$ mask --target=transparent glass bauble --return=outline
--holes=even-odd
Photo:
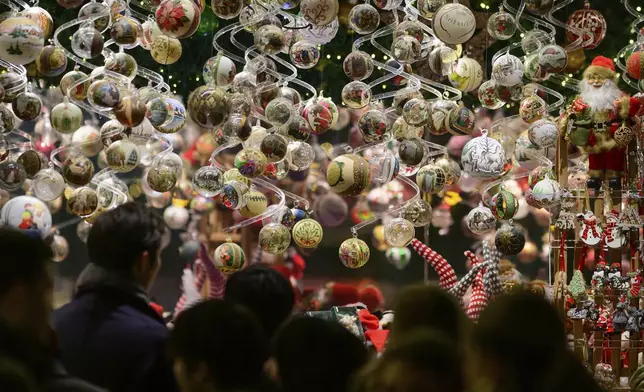
[[[418,198],[406,204],[402,211],[402,217],[412,223],[416,227],[425,227],[430,223],[432,215],[432,209],[428,202],[420,198]]]
[[[396,247],[406,247],[413,239],[415,235],[415,229],[413,224],[409,221],[403,218],[395,218],[385,224],[384,231],[384,239],[389,246]]]
[[[305,142],[299,141],[295,141],[288,144],[288,159],[292,170],[301,171],[309,168],[313,162],[315,158],[315,152],[312,146]]]
[[[359,109],[363,108],[368,105],[371,100],[371,90],[367,84],[360,81],[353,81],[344,86],[341,93],[342,100],[346,106],[352,109]]]
[[[82,58],[89,59],[95,58],[101,54],[104,46],[104,40],[102,34],[90,24],[91,25],[84,25],[80,28],[72,35],[71,46],[74,53]]]
[[[318,45],[308,41],[302,40],[294,43],[289,50],[289,54],[291,61],[297,68],[304,69],[310,69],[317,65],[320,58],[320,51],[317,46]]]
[[[487,26],[488,32],[492,38],[499,40],[507,40],[511,38],[515,33],[517,29],[515,19],[513,15],[505,11],[501,10],[491,15],[488,19]]]
[[[57,199],[64,191],[66,185],[64,179],[60,173],[52,168],[48,168],[39,171],[34,177],[32,184],[32,191],[34,192],[34,196],[44,201],[51,201]]]

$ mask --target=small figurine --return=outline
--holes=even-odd
[[[584,214],[577,214],[577,220],[580,221],[581,229],[579,235],[580,239],[587,245],[592,246],[598,245],[601,241],[603,232],[601,227],[598,222],[597,218],[592,211],[588,211]]]
[[[626,330],[627,325],[629,316],[627,311],[627,307],[625,302],[618,302],[612,315],[612,319],[613,327],[614,331],[622,331]]]

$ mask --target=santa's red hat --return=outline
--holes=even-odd
[[[359,297],[359,302],[362,302],[370,311],[374,311],[378,309],[382,308],[383,302],[383,297],[382,293],[378,287],[372,284],[364,284],[359,287],[358,291]]]
[[[588,68],[584,71],[583,78],[586,79],[591,75],[597,76],[604,79],[612,79],[616,77],[615,66],[613,60],[604,56],[596,56],[593,60]]]
[[[330,289],[329,302],[331,306],[344,306],[344,305],[356,303],[360,301],[359,293],[357,287],[349,284],[337,283],[331,283]]]

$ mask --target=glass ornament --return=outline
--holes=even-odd
[[[626,70],[629,76],[637,80],[641,80],[644,79],[644,49],[639,51],[635,51],[627,58],[626,65]]]
[[[457,136],[468,135],[472,133],[476,120],[475,114],[468,108],[462,105],[450,110],[448,117],[445,119],[448,132]]]
[[[31,121],[36,119],[40,115],[42,107],[42,102],[39,96],[33,93],[29,92],[25,92],[15,97],[12,102],[12,106],[13,112],[15,116],[24,121]]]
[[[400,116],[402,116],[403,108],[407,101],[414,98],[423,99],[422,93],[418,91],[410,92],[405,89],[401,89],[395,93],[392,105],[395,109],[396,113]]]
[[[268,178],[276,180],[280,180],[286,178],[290,171],[290,161],[286,158],[282,160],[277,162],[271,162],[267,163],[264,173],[264,175]]]
[[[81,151],[85,156],[92,157],[98,154],[102,150],[103,144],[101,138],[99,129],[92,125],[84,125],[77,130],[72,136],[72,143],[78,145]]]
[[[520,166],[531,170],[540,165],[541,164],[540,160],[535,157],[537,156],[542,156],[554,162],[556,149],[550,148],[539,148],[530,142],[527,131],[523,131],[516,140],[514,150],[514,157]]]
[[[384,237],[385,241],[389,246],[396,247],[405,247],[411,243],[415,235],[415,229],[412,223],[405,219],[399,217],[393,219],[384,225]]]
[[[428,202],[420,198],[416,198],[405,205],[403,209],[401,214],[402,218],[412,223],[414,227],[425,227],[430,223],[432,214],[432,208]]]
[[[538,53],[534,53],[527,56],[524,63],[524,75],[530,80],[535,82],[539,82],[547,80],[551,75],[541,67]]]
[[[213,166],[205,166],[198,169],[193,176],[192,183],[193,188],[196,192],[205,197],[212,197],[218,195],[222,190],[224,185],[221,170]]]
[[[61,174],[52,168],[47,168],[37,172],[32,181],[32,191],[37,198],[46,201],[51,201],[57,199],[64,192],[65,186],[65,181]]]
[[[48,45],[43,47],[35,60],[36,68],[40,74],[48,77],[52,77],[60,75],[65,72],[67,65],[67,58],[63,49],[54,45]]]
[[[189,220],[190,215],[187,209],[179,206],[172,205],[165,209],[163,214],[163,218],[168,227],[173,230],[179,230],[185,228]]]
[[[157,38],[163,34],[155,20],[150,19],[141,24],[141,35],[139,38],[139,43],[141,47],[148,51],[152,49],[152,44]]]
[[[479,87],[483,79],[483,73],[480,64],[474,59],[468,57],[464,57],[459,59],[448,75],[448,78],[452,86],[463,92],[468,92],[473,91]]]
[[[165,36],[166,35],[161,35],[152,42],[150,53],[152,57],[157,63],[165,65],[173,64],[178,61],[182,54],[182,47],[181,43],[178,39]]]
[[[317,45],[308,41],[303,40],[295,42],[290,48],[289,53],[291,61],[297,68],[304,69],[310,69],[317,65],[320,58],[320,52]]]
[[[262,192],[255,190],[250,190],[245,196],[246,199],[245,204],[239,211],[242,216],[249,218],[260,215],[266,211],[268,205],[268,201],[266,197]]]
[[[86,185],[89,183],[94,174],[94,166],[91,160],[82,154],[74,154],[65,159],[63,163],[62,175],[68,185],[79,187]]]
[[[6,134],[10,132],[14,129],[15,123],[15,117],[12,111],[6,106],[0,104],[0,134]]]
[[[495,229],[496,225],[496,219],[490,208],[484,207],[483,205],[479,205],[471,210],[467,215],[465,221],[468,228],[472,233],[479,235],[483,235],[488,233]]]
[[[263,174],[267,163],[267,158],[260,150],[247,148],[239,151],[235,157],[234,164],[235,168],[237,168],[242,175],[252,178],[260,176]]]
[[[339,111],[337,106],[331,98],[325,97],[320,93],[317,102],[328,109],[332,115],[331,120],[331,128],[334,128],[336,126],[339,119]]]
[[[138,165],[140,161],[140,154],[137,146],[129,140],[119,140],[110,144],[110,145],[106,150],[106,158],[108,166],[113,170],[120,173],[126,173],[135,169]]]
[[[380,16],[378,10],[369,4],[358,4],[351,9],[348,16],[349,27],[359,34],[368,34],[372,33],[377,29],[380,22]]]
[[[280,90],[279,86],[275,83],[268,83],[259,84],[253,93],[253,101],[258,108],[265,109],[268,104],[274,99],[280,97]]]
[[[339,258],[344,266],[354,269],[362,267],[367,263],[370,257],[370,249],[366,242],[357,238],[351,238],[344,241],[339,248]]]
[[[139,125],[144,121],[146,114],[146,106],[140,101],[136,95],[121,98],[116,108],[114,108],[113,112],[119,122],[120,122],[127,127],[135,127]]]
[[[252,148],[259,149],[262,141],[268,134],[267,130],[263,127],[258,125],[251,127],[251,133],[249,137],[245,140],[242,143],[243,148]]]
[[[293,115],[293,104],[286,99],[282,98],[276,98],[269,102],[265,109],[265,115],[268,121],[275,126],[282,126],[288,124],[291,119]]]
[[[93,214],[98,209],[98,195],[92,188],[84,186],[73,190],[67,201],[67,205],[70,211],[75,215],[81,217],[87,217]]]
[[[211,84],[222,87],[228,86],[232,84],[236,74],[236,67],[233,61],[226,57],[220,54],[207,60],[203,67],[202,73],[205,81],[207,84]]]
[[[387,117],[385,113],[379,110],[372,109],[365,112],[359,119],[357,126],[363,137],[365,142],[369,143],[382,140],[384,135],[387,133],[389,126]]]
[[[311,132],[308,121],[304,118],[296,114],[291,122],[287,125],[287,129],[286,129],[288,136],[298,141],[305,141],[308,139]]]
[[[126,49],[132,49],[138,45],[138,40],[142,35],[142,28],[140,23],[135,19],[127,16],[123,16],[113,22],[110,31],[110,35],[116,44]],[[173,0],[165,0],[169,2]]]
[[[205,128],[212,129],[222,125],[228,120],[230,109],[229,95],[221,88],[215,87],[211,85],[203,85],[192,91],[188,99],[188,111],[191,117],[196,123]]]
[[[146,180],[147,185],[154,191],[163,193],[172,190],[175,186],[177,182],[177,178],[176,171],[172,168],[162,165],[155,165],[151,167],[147,173]]]
[[[245,253],[241,247],[231,241],[229,241],[217,247],[214,252],[213,262],[218,270],[225,274],[230,274],[243,269],[245,262]]]
[[[27,178],[27,175],[24,167],[19,163],[7,160],[3,161],[5,162],[0,163],[0,188],[5,190],[11,192],[18,190],[23,184]]]
[[[130,55],[121,51],[120,53],[115,53],[108,57],[105,63],[105,69],[122,75],[131,80],[135,77],[137,72],[138,66],[136,60]]]
[[[501,144],[493,138],[487,136],[487,131],[485,131],[482,136],[474,138],[466,143],[462,150],[461,157],[461,162],[464,172],[473,177],[483,179],[490,179],[495,178],[502,174],[504,169],[506,160],[504,150]]]
[[[100,111],[108,111],[114,108],[118,105],[120,97],[119,91],[116,85],[106,80],[97,80],[90,84],[88,91],[88,101],[93,107]]]
[[[291,239],[291,234],[288,228],[278,223],[272,223],[265,226],[260,230],[259,237],[259,245],[265,252],[276,255],[284,253],[289,247]]]
[[[306,218],[301,220],[294,225],[292,232],[292,236],[295,243],[302,248],[308,249],[309,248],[316,248],[322,240],[323,236],[323,227],[315,220]]]
[[[128,196],[130,193],[127,185],[112,174],[108,174],[97,184],[96,191],[98,198],[99,208],[106,209],[111,209],[128,201]]]
[[[12,198],[4,204],[0,212],[0,227],[10,227],[30,233],[33,233],[45,238],[50,234],[52,225],[52,217],[47,205],[40,200],[30,196],[18,196]]]
[[[415,62],[419,60],[421,56],[421,45],[419,41],[415,38],[409,35],[404,35],[394,39],[391,50],[393,56],[395,60],[403,64],[410,64]]]
[[[369,161],[373,181],[377,184],[381,185],[389,182],[396,178],[400,169],[400,165],[397,157],[389,151],[386,151],[381,154],[374,155]]]
[[[24,65],[33,62],[37,57],[43,48],[45,35],[40,26],[27,17],[17,16],[13,16],[0,23],[0,58],[14,64]]]
[[[338,15],[339,7],[338,0],[302,0],[300,4],[300,11],[305,20],[315,26],[324,26],[328,25],[334,21]]]
[[[43,33],[45,38],[49,38],[53,31],[53,24],[54,24],[52,16],[44,9],[40,7],[36,6],[37,7],[29,7],[22,11],[16,16],[25,17],[29,19],[39,26]]]
[[[105,147],[107,147],[115,141],[120,140],[127,137],[125,134],[126,128],[117,120],[109,120],[101,126],[100,133],[100,137],[102,142]]]
[[[266,157],[268,161],[272,163],[280,161],[285,157],[288,149],[288,145],[286,140],[282,136],[275,134],[269,134],[263,138],[260,144],[260,150]]]
[[[145,106],[145,116],[153,127],[167,125],[173,118],[173,109],[166,102],[165,98],[161,97],[150,99]]]
[[[79,18],[90,17],[98,15],[105,15],[93,21],[94,28],[101,32],[106,31],[109,26],[111,19],[110,15],[108,11],[108,7],[105,3],[101,3],[93,1],[84,5],[79,11],[78,16]]]
[[[519,207],[519,201],[517,197],[511,192],[507,191],[502,188],[502,189],[491,198],[489,203],[492,214],[498,219],[503,220],[507,220],[511,219],[515,216],[518,211]]]
[[[283,225],[288,228],[291,229],[295,223],[295,217],[292,212],[291,209],[286,206],[279,208],[275,205],[271,205],[273,206],[269,207],[270,215],[268,218],[263,219],[262,223],[265,226],[272,223],[277,223]]]
[[[155,19],[159,28],[163,34],[171,38],[182,39],[192,36],[196,31],[199,26],[201,17],[201,11],[193,1],[189,0],[164,0],[159,5],[155,13]]]
[[[483,107],[493,110],[500,109],[506,102],[499,98],[497,91],[497,85],[494,79],[490,79],[482,83],[479,87],[478,91],[478,95],[479,101]]]
[[[567,53],[561,46],[555,45],[546,45],[540,49],[538,55],[540,68],[544,71],[550,73],[558,73],[563,72],[566,68],[568,61],[568,57]]]
[[[541,16],[547,14],[551,10],[553,6],[554,0],[527,0],[525,6],[526,9],[533,14]]]
[[[62,93],[67,96],[74,99],[82,101],[87,97],[87,91],[90,84],[90,80],[85,78],[87,78],[87,74],[77,70],[73,70],[65,74],[60,80],[59,87]],[[78,83],[81,79],[86,79],[83,83]]]
[[[52,261],[56,262],[60,262],[65,260],[69,254],[69,245],[67,240],[61,235],[56,234],[52,237],[52,241],[50,247],[52,251],[53,256],[52,257]]]
[[[516,25],[516,21],[513,15],[501,9],[501,10],[491,15],[488,19],[487,26],[487,30],[491,37],[498,40],[507,40],[511,38],[515,33],[517,29]]]
[[[496,232],[495,239],[495,243],[496,249],[502,253],[502,254],[510,256],[519,254],[523,249],[525,245],[525,236],[522,231],[513,226],[505,224]]]
[[[391,130],[391,134],[393,134],[393,137],[397,139],[403,139],[419,137],[423,138],[424,132],[424,127],[420,127],[412,126],[407,123],[402,116],[401,116],[396,119],[392,125]]]
[[[531,124],[530,128],[528,130],[528,137],[531,142],[538,147],[541,148],[551,147],[555,145],[559,136],[558,126],[552,121],[548,119],[540,119]]]
[[[7,71],[7,72],[0,74],[0,85],[2,88],[0,90],[2,101],[7,103],[12,101],[16,96],[23,92],[23,89],[18,86],[23,86],[23,78],[15,72],[11,71]],[[7,91],[12,90],[14,91]]]
[[[411,166],[415,166],[420,164],[423,160],[425,156],[425,147],[423,143],[417,138],[413,138],[411,139],[406,139],[401,142],[398,147],[398,154],[400,162],[406,165]]]
[[[435,13],[444,5],[446,4],[447,0],[418,0],[416,7],[420,15],[424,18],[430,20],[434,17]]]
[[[284,31],[280,27],[273,25],[265,25],[258,29],[254,34],[254,44],[260,52],[274,55],[282,51],[286,45],[286,37]]]
[[[354,80],[363,80],[367,78],[372,74],[374,67],[373,59],[370,55],[363,51],[353,51],[345,57],[343,64],[343,69],[345,74],[350,78]]]
[[[434,103],[432,107],[431,114],[431,118],[427,125],[427,127],[432,135],[442,135],[448,132],[449,117],[452,110],[458,107],[455,101],[447,100],[439,100]]]
[[[229,118],[222,128],[223,136],[225,140],[247,140],[250,136],[252,132],[252,128],[249,121],[248,117],[240,116],[234,116]]]
[[[446,174],[442,168],[433,164],[429,164],[420,168],[416,175],[416,183],[421,191],[421,192],[431,194],[436,194],[443,190],[446,182]]]
[[[371,179],[371,172],[368,162],[360,156],[355,154],[345,154],[334,158],[330,163],[327,169],[326,175],[327,181],[332,191],[342,196],[355,196],[363,192],[369,186]]]
[[[229,95],[230,109],[230,116],[249,116],[251,113],[252,101],[251,97],[245,94],[241,93],[233,93]]]
[[[536,121],[546,115],[547,105],[545,101],[542,98],[535,94],[530,94],[522,99],[520,104],[519,111],[519,115],[523,121],[530,124]]]
[[[393,34],[394,40],[401,37],[406,35],[410,36],[414,38],[419,42],[423,42],[424,32],[421,23],[416,20],[404,20],[395,27]]]
[[[172,152],[167,152],[159,157],[156,163],[157,165],[164,166],[173,170],[177,178],[180,178],[183,170],[183,160],[176,153]]]
[[[229,20],[235,18],[240,15],[244,2],[243,0],[213,0],[211,7],[214,14],[218,17],[222,19]]]
[[[331,127],[333,119],[333,115],[329,109],[318,100],[317,102],[313,102],[306,106],[302,113],[302,117],[306,119],[308,123],[310,131],[317,135],[325,134]]]
[[[290,164],[290,168],[296,171],[300,171],[308,169],[312,164],[315,158],[315,152],[312,146],[305,142],[299,141],[295,141],[288,144],[288,159]]]
[[[496,82],[498,84],[504,86],[513,86],[520,83],[523,77],[524,71],[523,64],[519,58],[509,54],[501,56],[494,61],[492,68],[492,77]]]
[[[166,98],[166,102],[172,109],[172,120],[168,123],[164,125],[153,128],[162,133],[169,134],[175,133],[183,128],[185,124],[186,116],[186,112],[184,107],[181,102],[173,98]]]
[[[461,169],[457,161],[447,157],[442,157],[444,158],[440,158],[434,162],[434,165],[444,170],[445,176],[445,185],[454,185],[458,183],[460,179],[461,175]]]
[[[554,173],[551,167],[538,166],[531,171],[528,178],[528,184],[532,189],[540,181],[546,178],[554,178]]]
[[[430,69],[435,73],[439,75],[449,75],[452,71],[455,62],[457,62],[460,57],[460,53],[462,49],[461,45],[448,45],[441,43],[433,48],[428,55],[428,61]]]
[[[560,184],[558,182],[546,177],[535,184],[532,190],[532,197],[537,204],[547,208],[555,206],[560,203],[561,197],[562,192]]]
[[[363,108],[368,105],[371,100],[371,90],[368,85],[360,81],[354,81],[345,85],[342,90],[341,94],[342,100],[349,108],[354,109],[359,109]]]
[[[448,44],[462,44],[469,40],[473,35],[476,27],[476,20],[474,15],[470,9],[463,5],[458,3],[448,3],[441,7],[433,16],[432,23],[436,37],[440,40]]]
[[[590,8],[589,2],[585,2],[583,9],[574,11],[569,17],[566,23],[567,26],[578,29],[584,32],[583,37],[583,49],[589,50],[594,49],[602,42],[605,37],[607,30],[607,24],[605,19],[601,12]],[[575,32],[567,29],[566,32],[566,38],[568,42],[575,42],[579,37]]]
[[[536,52],[544,46],[551,43],[552,39],[546,31],[540,30],[531,30],[525,33],[521,41],[521,45],[523,50],[526,55]],[[553,1],[551,0],[544,0],[547,1]]]
[[[296,223],[304,219],[308,219],[309,218],[309,214],[305,211],[299,208],[292,208],[291,211],[294,217]]]
[[[404,119],[407,124],[414,126],[422,126],[426,124],[430,117],[431,106],[426,100],[418,98],[412,98],[405,103],[402,114]]]
[[[390,59],[386,61],[385,65],[404,72],[409,73],[413,73],[413,70],[410,64],[401,64],[394,59]],[[391,83],[395,86],[404,86],[408,84],[408,79],[401,75],[396,75],[391,79]]]
[[[52,127],[58,132],[64,134],[69,134],[73,133],[79,129],[82,123],[83,118],[83,114],[80,108],[76,105],[70,102],[65,98],[63,102],[56,105],[52,110],[50,114],[50,119]]]
[[[286,86],[285,86],[280,89],[280,93],[281,97],[287,100],[293,104],[296,110],[301,106],[302,100],[301,96],[299,92],[293,88]]]

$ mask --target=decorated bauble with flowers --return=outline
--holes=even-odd
[[[607,24],[605,19],[601,12],[590,8],[590,4],[587,0],[584,5],[583,9],[574,11],[568,18],[566,25],[573,29],[566,29],[566,38],[568,42],[575,42],[579,37],[575,29],[583,31],[582,41],[583,49],[595,49],[604,39],[607,31]]]
[[[181,42],[177,39],[162,35],[153,40],[150,51],[152,57],[157,63],[167,65],[177,62],[181,56],[182,52],[182,47]]]
[[[187,38],[193,35],[199,26],[200,23],[201,13],[195,3],[190,0],[163,0],[155,12],[156,21],[159,28],[166,36],[179,39]]]

